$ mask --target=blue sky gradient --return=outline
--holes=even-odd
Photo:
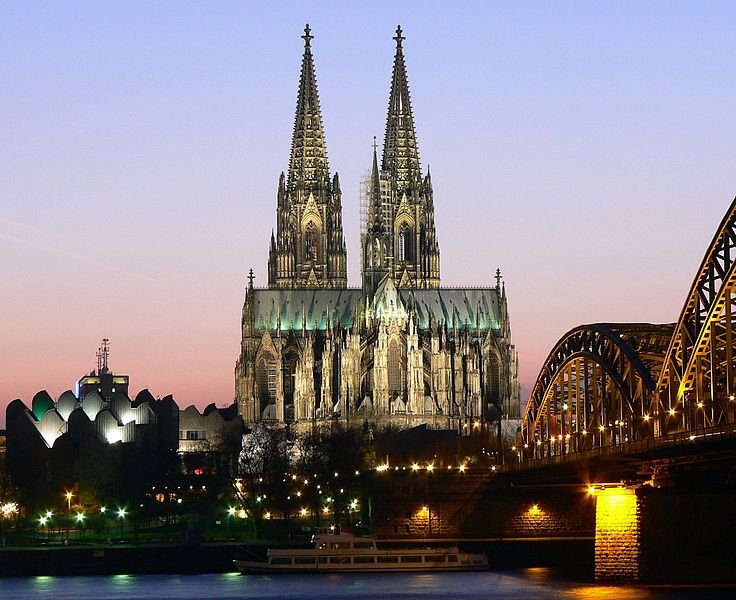
[[[422,164],[431,164],[444,285],[491,284],[496,266],[503,270],[526,394],[552,344],[577,323],[604,321],[674,322],[706,247],[736,192],[736,50],[733,33],[736,5],[731,2],[374,2],[368,3],[0,2],[0,261],[4,274],[0,305],[0,410],[16,396],[27,400],[44,387],[55,397],[96,364],[94,354],[102,336],[112,339],[112,369],[131,375],[133,392],[147,386],[156,395],[174,394],[181,405],[231,402],[244,284],[249,267],[265,285],[268,240],[274,224],[278,174],[287,167],[305,22],[310,22],[331,170],[340,172],[351,284],[359,285],[359,180],[370,165],[372,137],[383,138],[396,25],[401,22]]]

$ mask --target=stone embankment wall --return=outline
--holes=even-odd
[[[456,470],[451,472],[433,472],[390,471],[375,474],[370,501],[372,527],[380,537],[413,539],[430,538],[592,538],[594,534],[595,504],[582,488],[515,488],[496,484],[489,474],[461,473]]]

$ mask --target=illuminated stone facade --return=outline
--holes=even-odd
[[[271,236],[267,289],[254,287],[251,270],[242,315],[242,345],[235,369],[236,396],[240,413],[248,424],[262,421],[303,423],[319,419],[392,422],[403,427],[425,424],[435,428],[461,429],[473,421],[520,416],[516,350],[512,344],[506,293],[498,271],[494,287],[442,288],[440,282],[440,254],[435,228],[432,182],[428,171],[422,175],[403,50],[404,38],[398,28],[384,145],[380,169],[375,143],[371,173],[364,185],[366,211],[362,219],[361,250],[362,288],[348,288],[339,178],[329,172],[311,45],[312,38],[307,27],[288,176],[280,175],[277,198],[277,232]]]

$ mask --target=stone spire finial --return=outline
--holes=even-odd
[[[397,35],[393,38],[396,42],[398,48],[402,48],[402,42],[406,39],[402,34],[402,29],[400,25],[397,25],[396,34]]]
[[[397,43],[394,61],[382,161],[382,170],[388,172],[394,180],[397,197],[413,188],[418,182],[421,172],[418,148],[416,140],[414,122],[411,105],[408,80],[402,47],[404,38],[400,27],[398,27],[395,39]]]
[[[313,57],[311,47],[312,36],[310,27],[306,24],[303,38],[305,43],[300,76],[290,160],[287,183],[290,190],[301,185],[306,192],[315,191],[329,184],[329,167]]]
[[[304,34],[302,38],[305,42],[305,47],[310,47],[311,43],[311,40],[315,38],[311,34],[311,29],[309,24],[307,23],[304,30]]]

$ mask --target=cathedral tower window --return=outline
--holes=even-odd
[[[399,234],[398,245],[398,253],[399,261],[403,262],[407,260],[406,255],[406,245],[407,229],[405,225],[403,225],[400,230]]]
[[[304,238],[305,250],[304,254],[305,256],[305,260],[312,260],[316,261],[318,258],[318,244],[316,230],[313,222],[309,222],[306,228]]]

